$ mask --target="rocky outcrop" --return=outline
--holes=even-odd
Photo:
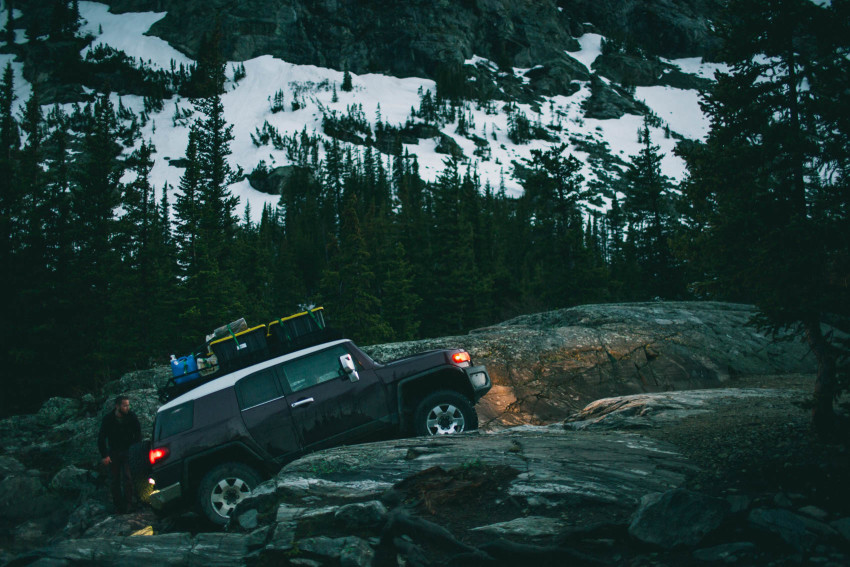
[[[682,302],[585,306],[521,317],[462,336],[374,346],[367,350],[380,361],[429,348],[463,346],[490,371],[495,387],[478,405],[484,433],[447,439],[408,439],[322,451],[291,463],[249,503],[239,508],[233,534],[199,534],[196,515],[159,520],[146,511],[112,517],[104,473],[99,467],[95,439],[100,417],[111,407],[113,395],[126,392],[147,433],[158,405],[157,390],[171,375],[167,367],[131,373],[80,399],[52,398],[35,414],[0,419],[0,562],[26,549],[40,548],[19,561],[124,563],[145,554],[212,564],[240,564],[248,557],[266,557],[270,562],[298,551],[312,562],[363,564],[390,556],[479,557],[562,554],[574,543],[628,537],[629,520],[645,495],[678,488],[694,468],[673,446],[633,434],[685,416],[722,408],[725,399],[758,395],[746,389],[726,392],[742,375],[811,371],[815,365],[802,344],[774,341],[746,325],[754,310],[742,305]],[[755,514],[752,529],[771,534],[787,524]],[[632,397],[602,401],[584,408],[590,401],[624,395]],[[838,517],[834,534],[849,532]],[[471,528],[460,538],[454,521]],[[711,550],[711,554],[738,553],[744,558],[747,551]],[[500,547],[492,542],[502,539],[514,542]],[[227,546],[215,560],[215,550]],[[574,413],[566,427],[560,423]]]
[[[680,486],[690,465],[671,446],[630,435],[571,434],[561,426],[516,428],[495,434],[469,434],[450,438],[412,439],[337,448],[307,456],[285,467],[275,479],[260,486],[253,497],[239,504],[227,534],[166,534],[149,537],[103,536],[64,540],[35,552],[34,557],[59,561],[88,561],[115,564],[126,562],[146,549],[176,565],[188,561],[228,565],[241,565],[249,554],[253,560],[270,562],[294,555],[324,564],[370,565],[380,557],[430,557],[426,564],[434,564],[434,558],[471,555],[492,561],[493,557],[478,545],[503,538],[541,545],[556,545],[556,536],[576,523],[561,511],[580,508],[583,514],[605,516],[607,522],[624,525],[644,495]],[[460,538],[459,529],[470,529],[470,538]]]
[[[632,87],[662,85],[683,89],[707,90],[713,82],[707,79],[684,73],[675,66],[655,58],[648,58],[622,53],[601,55],[594,61],[592,68],[595,72],[621,85],[628,85]]]
[[[167,11],[168,15],[150,30],[190,56],[196,56],[203,34],[211,32],[216,21],[220,22],[224,55],[230,60],[244,60],[268,53],[297,64],[311,64],[339,69],[347,65],[354,73],[383,72],[398,76],[437,77],[438,71],[458,67],[473,55],[484,57],[503,67],[529,68],[539,66],[536,80],[547,94],[567,93],[571,80],[587,78],[586,72],[565,53],[579,48],[574,38],[585,31],[585,22],[592,22],[598,31],[610,37],[631,38],[641,44],[649,42],[649,52],[670,56],[699,56],[715,46],[708,18],[717,13],[717,3],[707,0],[690,0],[673,4],[668,0],[641,2],[617,0],[602,2],[535,0],[476,0],[469,2],[450,2],[443,0],[421,0],[391,3],[338,0],[315,2],[292,0],[226,2],[222,0],[189,1],[183,0],[108,0],[113,11]]]
[[[482,422],[488,426],[549,423],[561,419],[599,398],[643,393],[711,388],[733,385],[740,375],[815,372],[815,361],[808,349],[800,342],[772,339],[748,324],[755,312],[751,306],[713,302],[655,302],[645,303],[589,305],[519,317],[496,326],[477,330],[465,336],[376,346],[367,350],[378,360],[387,360],[430,348],[461,346],[469,350],[475,362],[485,364],[494,380],[494,387],[479,407]]]
[[[585,565],[629,564],[658,565],[716,562],[768,565],[783,562],[846,565],[849,517],[838,517],[813,505],[803,505],[782,494],[754,498],[734,491],[722,498],[685,488],[686,478],[699,471],[671,444],[624,431],[575,431],[556,423],[550,426],[520,426],[492,433],[472,433],[446,438],[416,438],[335,448],[312,454],[290,464],[238,506],[225,533],[197,533],[198,519],[190,515],[164,523],[146,512],[104,519],[73,538],[62,538],[17,557],[14,564],[70,565],[85,562],[109,566],[141,561],[165,564],[257,565],[274,564],[374,566],[391,565],[500,565],[516,562],[555,566],[570,563]],[[635,418],[653,422],[642,430],[723,408],[733,389],[704,392],[700,406],[660,418],[657,412],[644,411]],[[645,396],[684,406],[692,405],[686,392]],[[759,397],[768,405],[788,392],[765,389]],[[607,404],[615,408],[627,405],[614,398]]]
[[[722,388],[714,390],[689,390],[689,391],[622,396],[597,400],[567,418],[565,426],[575,430],[622,430],[660,427],[670,422],[688,416],[713,412],[720,407],[739,403],[743,400],[763,398],[767,396],[792,400],[800,399],[799,391],[781,390],[769,390],[758,388]]]
[[[582,108],[586,117],[600,120],[617,119],[628,113],[638,115],[645,111],[645,107],[635,101],[627,92],[594,74],[591,78],[590,85],[591,95],[582,104]]]
[[[716,22],[722,18],[719,0],[560,0],[557,4],[577,22],[590,22],[605,36],[643,46],[651,53],[671,58],[711,55],[719,46],[719,40],[712,30],[712,21]]]
[[[563,50],[575,46],[569,31],[569,19],[551,2],[484,0],[463,3],[427,0],[391,4],[345,0],[306,2],[298,0],[277,0],[273,2],[250,0],[236,4],[219,0],[200,2],[161,0],[116,0],[108,2],[115,11],[161,10],[169,14],[150,31],[188,54],[196,54],[203,33],[212,31],[217,18],[221,25],[223,50],[226,57],[238,60],[271,54],[295,63],[341,68],[346,64],[355,73],[384,71],[399,76],[432,76],[440,64],[461,64],[474,54],[526,68],[564,59]]]

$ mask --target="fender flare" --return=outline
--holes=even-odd
[[[405,413],[405,392],[409,390],[412,384],[418,384],[429,377],[438,374],[445,376],[457,376],[434,386],[432,390],[443,389],[453,389],[470,399],[470,403],[474,403],[474,391],[463,368],[450,364],[443,364],[400,380],[397,385],[396,394],[396,403],[399,419],[399,429],[404,432],[408,425]]]

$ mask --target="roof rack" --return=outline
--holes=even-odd
[[[174,375],[158,392],[160,401],[165,402],[218,378],[240,369],[299,350],[343,338],[341,331],[325,326],[322,306],[314,309],[281,318],[266,325],[262,325],[238,332],[230,331],[230,335],[206,343],[178,361],[172,358],[172,365],[178,368],[183,364],[182,373],[173,368]]]

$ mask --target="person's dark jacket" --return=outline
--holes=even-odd
[[[98,436],[98,447],[102,457],[128,454],[130,445],[141,440],[141,429],[139,421],[135,414],[131,411],[121,421],[117,418],[114,411],[110,411],[102,420]]]

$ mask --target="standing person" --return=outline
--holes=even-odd
[[[115,398],[114,409],[104,416],[102,420],[97,440],[103,464],[109,466],[113,502],[118,513],[125,513],[133,507],[134,487],[129,460],[129,449],[132,444],[141,440],[141,431],[140,424],[135,414],[130,411],[130,401],[126,395],[120,395]]]

